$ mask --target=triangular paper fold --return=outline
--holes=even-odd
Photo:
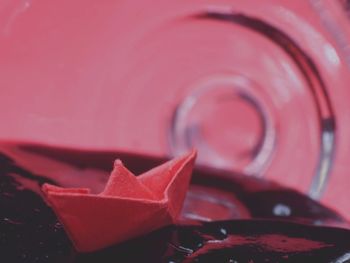
[[[101,195],[106,196],[114,196],[134,198],[146,198],[151,200],[155,199],[150,189],[149,189],[139,182],[138,178],[125,167],[120,160],[115,160],[114,168],[112,172],[105,188]]]
[[[189,184],[194,163],[197,152],[193,151],[188,154],[170,161],[136,177],[125,167],[120,160],[115,161],[114,168],[104,190],[99,194],[92,194],[88,188],[63,188],[44,183],[42,188],[47,201],[51,206],[62,223],[78,251],[83,252],[91,252],[145,234],[162,227],[176,222],[182,207]]]

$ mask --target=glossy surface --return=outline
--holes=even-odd
[[[167,262],[248,262],[306,262],[346,262],[341,260],[336,261],[344,255],[349,259],[349,249],[350,239],[349,232],[344,230],[338,229],[318,228],[282,222],[266,221],[229,221],[217,223],[212,223],[197,227],[189,227],[177,228],[173,235],[168,247]]]
[[[146,262],[186,262],[338,262],[346,262],[350,248],[350,231],[344,229],[325,227],[330,225],[348,227],[347,222],[333,211],[294,191],[283,188],[273,183],[206,169],[196,170],[183,212],[181,225],[158,230],[149,235],[91,254],[79,254],[75,252],[61,225],[52,211],[44,202],[40,194],[39,185],[47,181],[61,185],[83,184],[99,192],[99,186],[107,176],[115,158],[120,157],[133,172],[140,173],[163,161],[149,157],[120,153],[83,151],[34,145],[1,144],[0,167],[1,196],[0,201],[0,257],[7,262]],[[69,175],[60,177],[59,171]]]

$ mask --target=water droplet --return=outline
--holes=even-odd
[[[197,243],[197,247],[199,248],[203,247],[203,243],[199,242],[201,243]]]
[[[223,228],[221,228],[220,231],[220,233],[226,236],[227,236],[227,230]]]
[[[9,218],[3,218],[3,221],[11,224],[18,225],[23,224],[21,222],[13,220]]]
[[[63,228],[62,224],[59,222],[57,222],[54,226],[54,231],[56,232]]]
[[[291,215],[292,211],[290,207],[284,204],[278,203],[280,204],[276,204],[273,209],[273,214],[276,216],[286,217]]]

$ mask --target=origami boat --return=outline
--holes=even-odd
[[[150,232],[164,226],[176,223],[178,217],[181,211],[190,180],[195,158],[197,153],[193,151],[186,155],[167,162],[143,174],[136,176],[125,167],[119,159],[115,161],[113,170],[105,188],[100,194],[92,194],[88,188],[63,188],[48,184],[44,184],[42,188],[47,201],[57,215],[78,251],[83,252],[91,252]]]

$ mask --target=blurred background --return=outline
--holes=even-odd
[[[53,145],[89,149],[107,149],[170,157],[195,147],[199,150],[198,164],[228,170],[250,176],[264,177],[297,189],[333,207],[350,218],[349,192],[350,134],[350,2],[342,0],[275,0],[158,1],[62,0],[51,1],[37,0],[0,0],[0,139],[39,142]]]

